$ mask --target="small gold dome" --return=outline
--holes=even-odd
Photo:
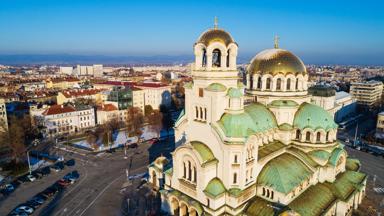
[[[219,42],[224,44],[227,46],[231,43],[235,43],[232,37],[229,33],[224,30],[220,29],[210,29],[201,34],[201,35],[197,41],[196,44],[198,43],[202,43],[206,46],[214,42]]]
[[[295,74],[306,74],[306,68],[302,61],[296,56],[287,50],[274,48],[276,49],[268,49],[261,52],[256,55],[252,60],[250,64],[247,69],[247,72],[253,74],[253,73],[268,74],[276,75],[276,74],[280,73],[285,75],[290,73]]]

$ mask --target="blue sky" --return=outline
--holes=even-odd
[[[323,0],[252,1],[231,0],[211,1],[196,0],[186,1],[157,1],[78,0],[0,0],[0,54],[57,54],[146,55],[192,55],[192,45],[201,33],[212,26],[214,16],[219,17],[219,26],[230,32],[239,45],[240,55],[251,56],[262,50],[273,46],[273,36],[277,33],[280,37],[280,46],[297,54],[307,63],[325,62],[336,63],[338,60],[352,64],[384,64],[384,14],[382,10],[384,5],[381,1]]]

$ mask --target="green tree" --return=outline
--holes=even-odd
[[[150,115],[153,111],[153,109],[151,105],[145,105],[144,109],[144,113],[146,117]]]
[[[160,134],[160,132],[161,128],[162,130],[163,122],[163,117],[162,113],[158,110],[154,110],[148,115],[147,119],[149,126],[149,127],[152,131],[156,132],[157,136],[158,138]]]

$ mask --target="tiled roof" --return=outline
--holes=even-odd
[[[66,106],[62,105],[54,105],[52,106],[45,111],[44,110],[43,115],[53,115],[65,113],[72,112],[76,111],[76,110],[73,106],[67,105]]]
[[[102,89],[82,89],[78,90],[66,90],[61,93],[67,98],[83,96],[88,95],[94,95],[104,90]]]
[[[97,109],[101,111],[113,111],[118,110],[117,107],[112,104],[103,104],[105,105],[98,106]]]

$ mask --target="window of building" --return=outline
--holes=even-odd
[[[233,176],[233,184],[237,184],[237,173],[234,173]]]
[[[214,51],[213,49],[212,58],[212,66],[215,67],[221,67],[221,51],[219,49],[215,49]]]
[[[238,162],[238,156],[236,155],[234,155],[234,163],[237,164]]]
[[[261,89],[262,84],[262,80],[261,77],[259,77],[257,83],[257,89]]]
[[[295,89],[298,90],[298,88],[299,78],[296,79]]]
[[[329,130],[326,134],[326,141],[329,141]]]
[[[186,165],[184,161],[183,164],[183,178],[186,178]]]
[[[286,90],[291,90],[291,79],[289,78],[288,77],[287,82]]]
[[[316,141],[319,142],[320,142],[321,135],[320,132],[317,132],[316,137]]]
[[[254,83],[253,76],[252,74],[248,75],[250,76],[249,83],[250,81],[249,85],[250,83],[250,89],[254,89],[253,88]]]
[[[271,89],[271,78],[267,78],[266,81],[266,89],[269,90]]]
[[[300,140],[300,135],[301,133],[299,129],[297,130],[296,131],[296,139],[299,140]]]
[[[311,134],[308,130],[306,133],[306,141],[310,141],[310,138]]]
[[[203,97],[204,96],[204,92],[203,88],[199,88],[199,97]]]
[[[281,90],[281,80],[279,77],[276,82],[276,90]]]
[[[207,60],[206,49],[203,49],[202,64],[203,67],[205,67],[207,63]]]

